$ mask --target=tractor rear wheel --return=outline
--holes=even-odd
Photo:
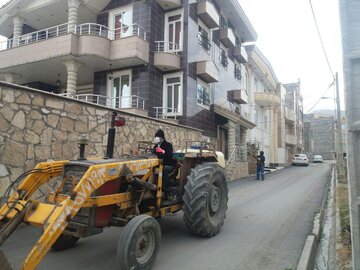
[[[159,223],[155,218],[145,215],[139,215],[132,219],[125,227],[120,237],[117,250],[117,260],[121,270],[147,270],[151,269],[157,257],[159,251],[161,238],[161,231]]]
[[[52,250],[56,251],[60,251],[68,249],[74,246],[79,239],[79,237],[72,236],[64,234],[61,234],[57,240],[55,242],[52,247]]]
[[[189,230],[195,235],[207,237],[215,236],[220,230],[223,225],[226,214],[228,198],[228,189],[226,180],[226,176],[223,169],[217,163],[203,163],[195,167],[187,178],[187,182],[185,186],[185,193],[183,197],[184,206],[183,204],[184,220]]]

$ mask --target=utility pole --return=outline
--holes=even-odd
[[[337,168],[338,180],[339,180],[344,176],[343,169],[344,169],[343,164],[343,156],[342,141],[343,143],[342,136],[341,117],[340,98],[339,90],[338,77],[338,73],[337,71],[335,75],[336,93],[336,98],[337,118],[337,126],[336,124],[337,132]]]

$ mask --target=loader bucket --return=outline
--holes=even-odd
[[[13,270],[6,257],[2,250],[0,248],[0,264],[1,270]]]

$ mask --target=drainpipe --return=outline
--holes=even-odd
[[[80,2],[80,0],[68,0],[68,32],[76,33],[76,27],[78,24],[78,17]]]
[[[13,19],[13,23],[14,27],[13,32],[13,47],[15,47],[19,45],[19,39],[22,34],[23,25],[24,23],[24,19],[22,17],[18,16],[14,16]]]
[[[78,70],[83,64],[74,60],[68,60],[63,62],[65,65],[67,69],[67,93],[69,97],[72,97],[76,95],[77,86],[77,82]]]

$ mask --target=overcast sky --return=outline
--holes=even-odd
[[[309,0],[238,0],[254,27],[258,35],[258,39],[256,44],[270,62],[280,82],[284,83],[295,82],[300,79],[302,84],[301,89],[304,100],[304,112],[307,113],[324,93],[332,81],[332,77],[322,50],[311,11]],[[311,0],[314,8],[315,13],[333,73],[339,72],[340,80],[341,97],[343,92],[342,71],[342,57],[338,8],[338,0]],[[326,100],[321,100],[314,109],[334,109],[334,104],[333,100],[330,99]],[[334,97],[334,86],[324,95],[330,97]],[[0,0],[0,7],[8,1],[6,0]]]
[[[304,110],[306,114],[319,99],[326,90],[333,79],[325,58],[323,53],[310,7],[309,0],[238,0],[258,34],[258,39],[256,44],[270,62],[280,82],[284,83],[295,82],[300,79],[302,84],[301,89],[304,100]],[[339,73],[340,80],[341,98],[343,94],[342,71],[342,55],[338,6],[338,0],[311,0],[324,44],[332,70]],[[330,99],[326,100],[321,100],[314,109],[334,109],[334,101]],[[324,95],[330,97],[334,97],[334,86]]]

